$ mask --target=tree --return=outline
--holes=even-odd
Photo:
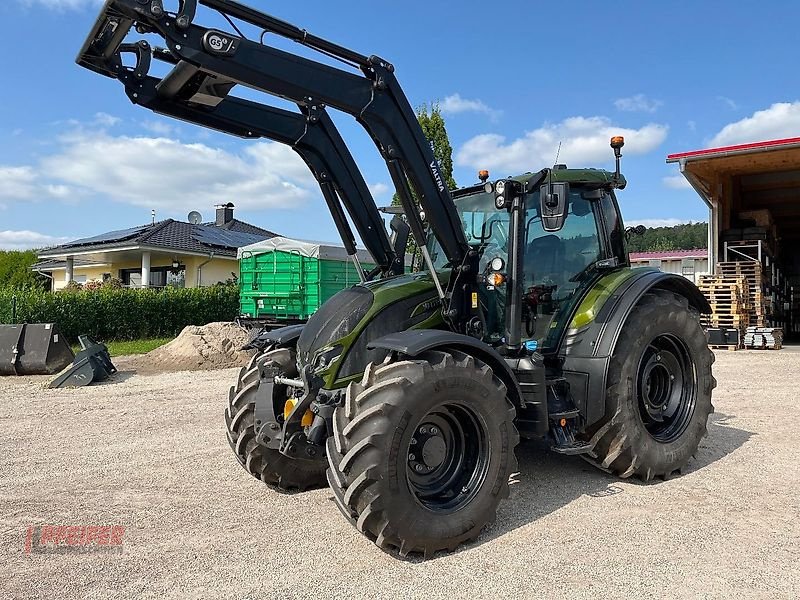
[[[445,121],[438,104],[435,103],[429,106],[425,104],[417,108],[416,112],[418,120],[427,139],[432,145],[435,158],[438,162],[446,184],[450,190],[457,189],[457,184],[453,176],[453,169],[452,148],[446,128]],[[413,256],[417,248],[415,241],[411,235],[406,251]],[[397,207],[401,205],[399,194],[395,193],[391,204]],[[416,192],[412,187],[412,192],[415,205],[419,206],[419,201]]]
[[[43,289],[47,287],[47,281],[45,277],[31,270],[31,268],[37,261],[37,256],[36,252],[32,250],[26,251],[0,251],[0,288],[28,289],[33,288]]]
[[[417,108],[416,114],[424,134],[433,147],[434,155],[438,162],[448,188],[452,190],[458,188],[453,175],[452,147],[447,133],[445,121],[438,104],[429,105],[425,104]],[[400,205],[399,195],[395,193],[392,204],[396,206]],[[419,203],[412,186],[415,203]]]
[[[628,251],[634,252],[685,250],[701,249],[707,247],[707,239],[708,227],[706,223],[690,223],[669,227],[648,228],[642,236],[631,236],[628,242]]]

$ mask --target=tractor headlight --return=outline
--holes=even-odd
[[[317,354],[314,364],[314,370],[319,371],[327,369],[343,352],[343,346],[334,346],[334,347],[322,350],[321,352]]]
[[[497,195],[502,195],[504,194],[506,185],[504,180],[499,180],[495,185],[495,191]]]
[[[495,198],[495,205],[498,210],[505,208],[506,204],[505,196],[501,195],[497,195]]]

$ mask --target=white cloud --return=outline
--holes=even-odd
[[[475,168],[484,168],[503,173],[517,173],[529,170],[536,170],[553,164],[560,142],[562,145],[558,162],[582,166],[591,166],[610,161],[613,155],[609,145],[610,138],[615,135],[625,135],[626,143],[623,152],[630,155],[645,154],[657,148],[667,138],[668,126],[652,123],[637,129],[624,128],[615,125],[605,117],[578,117],[569,118],[557,124],[547,124],[535,130],[527,132],[523,137],[507,142],[505,137],[495,134],[483,134],[468,140],[458,151],[456,161],[458,165]]]
[[[680,174],[676,174],[678,175],[673,175],[662,178],[662,182],[665,187],[676,190],[692,189],[692,186],[684,176]]]
[[[30,7],[40,6],[46,8],[56,10],[77,10],[92,7],[100,6],[103,2],[103,0],[18,0],[24,5]]]
[[[663,105],[662,101],[649,98],[643,94],[637,94],[633,96],[618,99],[613,103],[618,110],[628,112],[641,112],[654,113]]]
[[[95,114],[93,123],[97,125],[105,128],[109,127],[113,127],[121,122],[121,118],[103,112],[99,112]]]
[[[143,128],[159,136],[167,136],[174,135],[177,131],[177,127],[169,123],[155,120],[148,120],[141,123]]]
[[[0,165],[0,208],[7,208],[7,201],[34,201],[49,198],[68,198],[72,192],[67,186],[50,184],[42,181],[40,174],[31,166],[10,166]]]
[[[63,147],[60,152],[41,160],[40,169],[54,186],[69,185],[82,189],[85,194],[148,208],[160,208],[173,214],[233,200],[239,208],[252,209],[272,207],[291,207],[309,198],[316,183],[302,160],[287,146],[269,142],[252,143],[238,154],[200,143],[188,144],[164,138],[112,136],[104,132],[77,131],[62,139]]]
[[[662,219],[635,219],[630,222],[626,221],[626,226],[634,226],[643,225],[648,228],[665,227],[673,227],[679,225],[690,222],[684,219],[672,218],[664,218]]]
[[[368,186],[374,198],[377,199],[389,194],[390,188],[387,184],[379,182],[380,183],[368,184]]]
[[[0,249],[7,250],[26,250],[36,248],[42,248],[67,242],[69,238],[55,237],[27,230],[17,231],[5,230],[7,231],[0,231]]]
[[[724,96],[717,96],[717,100],[722,103],[726,105],[729,109],[734,110],[738,110],[739,106],[734,100],[728,97]]]
[[[710,140],[709,145],[714,147],[800,136],[800,100],[792,103],[776,103],[766,109],[756,112],[751,116],[727,125]]]
[[[30,199],[35,193],[36,174],[32,168],[28,166],[17,167],[5,166],[0,166],[0,180],[3,184],[0,188],[0,198],[5,199]]]
[[[492,121],[497,120],[503,112],[490,107],[480,100],[462,98],[459,93],[449,96],[442,100],[439,105],[442,113],[452,115],[469,112],[473,112],[488,115]]]

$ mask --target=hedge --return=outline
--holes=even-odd
[[[186,325],[203,325],[211,322],[235,320],[239,310],[239,294],[237,286],[221,286],[183,289],[169,288],[161,290],[139,289],[104,289],[93,291],[75,291],[54,293],[35,290],[16,291],[0,289],[0,324],[12,324],[12,296],[17,296],[17,323],[56,323],[63,334],[73,342],[82,334],[87,334],[99,341],[148,339],[176,336]]]

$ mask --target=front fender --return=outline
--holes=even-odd
[[[606,295],[601,305],[588,308],[582,305],[578,310],[579,315],[582,310],[592,315],[588,322],[574,319],[565,335],[558,353],[563,359],[563,373],[569,382],[576,405],[585,417],[587,426],[601,419],[605,412],[606,381],[610,359],[627,318],[644,295],[651,290],[660,289],[670,291],[687,299],[689,305],[701,313],[710,313],[711,309],[705,297],[691,281],[679,275],[648,269],[634,269],[629,277],[625,278],[611,293]]]
[[[386,335],[367,344],[369,349],[383,349],[410,357],[415,357],[427,351],[439,348],[459,350],[482,361],[490,366],[498,377],[506,385],[510,398],[517,407],[524,408],[525,403],[520,385],[514,373],[505,360],[494,348],[475,338],[466,335],[444,330],[427,329],[423,330],[409,330]]]
[[[263,331],[248,344],[244,348],[245,350],[250,349],[256,349],[261,351],[269,346],[278,347],[286,347],[295,346],[305,326],[306,325],[300,324],[283,327],[269,331]]]

